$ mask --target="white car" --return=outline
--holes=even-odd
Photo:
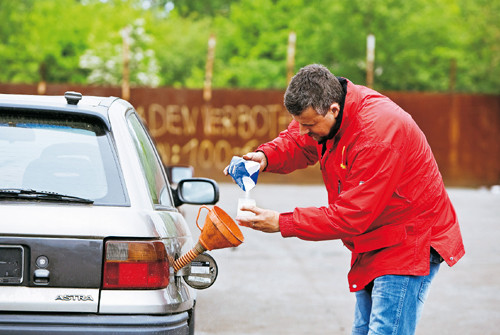
[[[0,95],[0,334],[7,334],[193,334],[196,291],[191,287],[206,288],[216,279],[216,264],[208,254],[175,273],[172,263],[193,247],[192,237],[182,214],[177,207],[183,204],[213,204],[218,201],[219,189],[213,180],[201,178],[188,178],[171,185],[152,140],[131,104],[116,97],[87,97],[75,92],[68,92],[63,96]],[[191,272],[193,265],[203,268]]]

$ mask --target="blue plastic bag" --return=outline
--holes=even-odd
[[[243,159],[243,157],[233,156],[228,169],[229,174],[240,188],[244,191],[250,191],[256,185],[260,168],[260,164],[257,162]]]

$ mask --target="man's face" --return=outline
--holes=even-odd
[[[307,135],[319,142],[324,139],[329,135],[330,131],[336,122],[336,117],[339,111],[339,107],[338,103],[333,103],[325,116],[319,114],[311,107],[309,107],[303,111],[300,115],[296,116],[292,116],[294,120],[298,122],[300,126],[300,135]]]

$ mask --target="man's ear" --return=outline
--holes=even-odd
[[[330,111],[333,113],[335,119],[339,114],[340,110],[340,106],[339,103],[335,102],[331,104],[329,110]]]

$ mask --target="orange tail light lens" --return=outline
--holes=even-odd
[[[105,247],[105,258],[103,278],[103,289],[157,289],[167,287],[169,282],[169,264],[165,247],[161,241],[107,241]]]

